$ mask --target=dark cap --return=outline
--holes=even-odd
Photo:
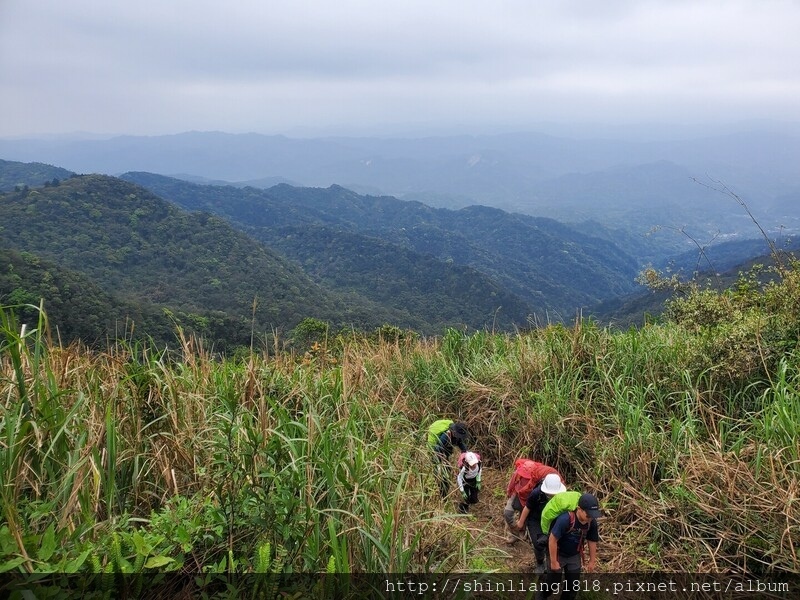
[[[462,422],[456,422],[450,425],[450,429],[455,437],[458,439],[465,440],[468,435],[468,431],[466,425]]]
[[[593,495],[589,493],[585,493],[580,496],[578,503],[578,507],[582,508],[591,518],[598,518],[602,516],[597,498]]]

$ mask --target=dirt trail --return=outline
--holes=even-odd
[[[506,533],[504,529],[503,509],[506,503],[505,491],[509,476],[506,471],[484,466],[482,470],[482,487],[478,504],[470,506],[470,513],[475,516],[475,527],[481,529],[485,534],[485,538],[488,544],[497,548],[508,554],[508,558],[502,561],[501,570],[512,573],[521,573],[532,572],[535,566],[535,560],[532,548],[527,539],[518,541],[514,545],[506,543]]]

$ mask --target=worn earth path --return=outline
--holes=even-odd
[[[515,573],[521,573],[532,572],[535,566],[535,560],[532,548],[526,539],[509,545],[506,541],[507,534],[504,529],[503,510],[506,503],[505,489],[508,482],[509,473],[504,470],[484,466],[482,472],[482,487],[478,503],[470,507],[470,514],[475,516],[474,528],[481,531],[482,545],[488,545],[499,549],[497,564],[492,566],[504,572]]]

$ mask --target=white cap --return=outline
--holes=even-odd
[[[465,462],[470,466],[475,466],[480,462],[480,458],[476,453],[472,452],[467,452],[464,458]]]
[[[566,491],[566,488],[558,474],[552,473],[545,476],[545,477],[541,485],[541,491],[548,495],[554,495]]]

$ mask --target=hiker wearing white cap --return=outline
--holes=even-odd
[[[457,478],[457,484],[462,496],[462,500],[459,505],[459,512],[465,514],[468,512],[470,504],[476,504],[478,501],[478,494],[481,488],[481,458],[479,453],[469,451],[461,454],[458,461],[458,465],[460,469]]]
[[[548,538],[541,528],[541,513],[547,503],[554,495],[564,492],[566,488],[561,477],[558,473],[550,473],[544,477],[540,485],[534,488],[528,496],[526,503],[516,524],[516,528],[521,531],[527,526],[528,535],[533,548],[536,561],[536,573],[542,573],[545,569],[545,556]]]

